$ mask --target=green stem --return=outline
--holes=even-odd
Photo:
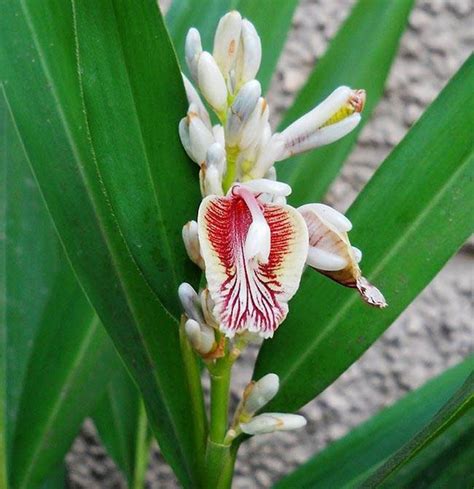
[[[132,489],[143,489],[149,454],[150,440],[148,434],[148,422],[143,401],[140,397],[136,442],[136,449]]]
[[[232,364],[226,356],[216,362],[216,364],[210,372],[211,384],[211,413],[210,440],[215,443],[219,444],[223,443],[228,427],[228,413],[229,397],[231,370]]]
[[[230,489],[232,481],[237,448],[230,445],[216,443],[209,440],[208,442],[206,456],[206,465],[207,469],[206,474],[205,487],[215,489]]]

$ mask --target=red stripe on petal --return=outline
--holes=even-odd
[[[289,294],[282,285],[280,278],[282,265],[290,252],[295,234],[291,217],[288,210],[284,207],[271,204],[261,205],[271,233],[271,247],[268,263],[262,264],[254,260],[248,260],[245,255],[245,242],[252,217],[245,202],[238,195],[224,198],[213,197],[208,200],[203,216],[205,235],[205,240],[209,246],[203,246],[203,256],[206,263],[206,273],[212,298],[216,304],[215,312],[221,324],[221,328],[230,336],[246,329],[257,332],[266,337],[271,336],[288,312],[286,302],[293,293]]]

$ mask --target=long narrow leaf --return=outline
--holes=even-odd
[[[367,89],[367,102],[362,115],[362,120],[357,129],[336,143],[291,159],[277,168],[279,176],[293,186],[291,202],[299,205],[308,201],[319,201],[337,174],[363,126],[382,95],[385,82],[397,50],[400,38],[405,28],[414,0],[359,0],[346,21],[333,40],[324,56],[318,61],[315,69],[308,81],[298,95],[294,104],[287,113],[282,123],[283,128],[309,110],[322,100],[338,86],[343,85]]]
[[[0,71],[10,106],[36,177],[70,260],[83,287],[144,395],[151,422],[165,456],[176,470],[184,485],[189,486],[194,478],[194,462],[197,452],[187,420],[190,403],[180,356],[177,325],[160,302],[166,289],[155,290],[160,284],[150,282],[150,271],[142,269],[144,262],[136,249],[150,249],[149,241],[155,235],[148,228],[144,235],[123,227],[135,222],[123,214],[123,208],[116,209],[120,181],[127,179],[135,183],[133,158],[125,169],[121,164],[113,181],[106,166],[114,165],[116,161],[95,153],[91,143],[97,142],[97,134],[89,133],[100,121],[85,118],[85,108],[91,108],[90,92],[82,94],[77,66],[77,54],[72,5],[68,0],[48,0],[28,3],[17,1],[1,0],[0,33]],[[91,32],[106,21],[98,16],[107,10],[109,26],[117,41],[117,24],[128,11],[131,31],[128,38],[136,47],[137,64],[149,60],[144,79],[151,83],[145,87],[153,101],[157,93],[174,101],[176,112],[164,115],[170,127],[162,134],[162,125],[153,126],[147,116],[152,110],[161,111],[156,104],[140,113],[140,126],[147,143],[163,156],[162,184],[171,188],[181,179],[173,180],[169,172],[170,142],[166,139],[176,127],[186,104],[174,55],[155,2],[143,0],[139,2],[100,2],[89,12]],[[194,206],[186,213],[185,203],[191,204],[192,197],[177,189],[175,219],[162,233],[177,236],[183,222],[194,214]],[[176,173],[192,175],[188,160],[177,144],[173,160]],[[153,225],[158,204],[155,199],[149,206],[149,224]],[[130,216],[136,217],[140,202],[129,201]],[[167,298],[168,307],[177,310],[177,299],[175,295]],[[196,273],[190,270],[181,280],[192,280]],[[155,63],[161,61],[167,69],[162,71]],[[131,85],[139,75],[130,75]],[[104,44],[112,43],[111,39],[104,37]],[[143,222],[135,223],[144,232]],[[116,63],[125,63],[122,56]],[[181,245],[177,241],[174,246],[177,250]],[[117,98],[124,94],[117,90]]]
[[[385,460],[392,455],[419,432],[451,398],[462,385],[474,367],[474,356],[444,373],[408,395],[390,407],[385,409],[338,441],[332,444],[322,452],[313,457],[294,472],[277,483],[275,489],[289,489],[295,487],[303,489],[318,488],[323,489],[356,487]]]
[[[280,376],[281,389],[269,408],[279,411],[296,410],[325,389],[371,345],[430,281],[469,236],[474,226],[472,199],[474,191],[474,155],[471,142],[474,108],[470,88],[474,80],[474,57],[471,57],[397,148],[392,153],[363,191],[347,215],[354,224],[351,241],[366,252],[361,266],[369,279],[381,287],[390,306],[383,310],[373,309],[363,303],[355,292],[331,282],[311,270],[305,272],[299,292],[290,304],[290,313],[274,339],[264,344],[257,361],[255,378],[260,378],[264,373],[275,372]]]
[[[82,292],[62,251],[56,234],[30,169],[22,146],[8,112],[3,93],[0,100],[1,128],[0,160],[5,186],[1,194],[2,206],[6,209],[5,228],[1,246],[6,271],[0,275],[3,291],[1,308],[5,316],[1,328],[3,337],[2,346],[5,350],[6,384],[0,400],[5,407],[7,418],[5,454],[9,454],[9,470],[12,487],[36,487],[63,458],[86,415],[103,393],[103,384],[108,382],[118,359],[111,343]]]
[[[142,408],[139,392],[126,371],[122,369],[108,385],[104,396],[99,405],[94,411],[92,417],[101,439],[110,455],[125,475],[131,488],[138,472],[144,467],[140,463],[141,451],[148,452],[150,438],[146,416]]]
[[[440,410],[426,426],[387,460],[382,465],[376,472],[363,482],[364,487],[371,488],[379,487],[385,480],[392,476],[446,430],[466,412],[474,407],[474,373],[471,368],[471,373],[462,386],[456,392],[453,396]]]

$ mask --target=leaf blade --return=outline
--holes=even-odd
[[[390,407],[386,408],[356,428],[343,438],[333,443],[320,453],[314,456],[303,465],[277,483],[274,489],[283,489],[293,487],[309,488],[316,487],[323,489],[333,487],[357,487],[372,473],[386,460],[420,431],[455,394],[472,371],[474,364],[474,357],[471,357],[428,382],[420,388],[410,393]]]
[[[186,486],[193,481],[195,451],[186,417],[190,402],[180,358],[177,324],[161,303],[137,264],[111,205],[110,188],[105,185],[93,153],[85,116],[77,68],[72,6],[67,0],[49,0],[38,3],[10,2],[2,0],[0,61],[2,78],[14,117],[42,192],[73,267],[84,289],[145,397],[149,416],[163,452]],[[157,28],[165,55],[171,57],[171,48],[162,23]],[[145,2],[134,5],[148,9],[150,23],[158,21],[155,2]],[[142,41],[137,50],[156,45],[156,38],[148,44]],[[44,119],[45,124],[35,124],[30,115]],[[161,80],[165,92],[168,85]],[[174,226],[182,225],[177,218]],[[175,70],[169,75],[174,79]]]
[[[367,90],[367,100],[362,116],[362,121],[355,130],[338,142],[293,158],[277,167],[279,176],[293,187],[293,193],[289,201],[295,205],[300,205],[306,202],[316,202],[322,199],[328,187],[337,174],[362,129],[383,93],[383,88],[414,2],[413,0],[391,0],[383,3],[372,0],[359,0],[340,30],[332,41],[324,56],[319,60],[315,69],[281,123],[281,128],[285,127],[319,103],[336,88],[341,85],[348,85],[354,88],[362,88]]]
[[[354,292],[329,282],[310,270],[304,275],[299,292],[290,305],[290,313],[286,322],[271,343],[264,344],[259,355],[254,375],[257,379],[270,370],[280,375],[281,390],[270,406],[274,410],[297,409],[323,390],[365,351],[429,282],[451,255],[455,253],[469,235],[474,225],[468,205],[474,167],[474,154],[469,144],[468,126],[472,116],[471,111],[472,104],[465,87],[474,77],[474,58],[471,57],[404,140],[388,158],[361,194],[349,211],[349,217],[354,223],[351,239],[356,245],[361,244],[367,255],[362,267],[369,278],[379,285],[386,295],[390,307],[382,311],[369,308],[360,302]],[[313,290],[326,299],[323,304],[315,301]],[[307,328],[309,320],[317,323],[317,330]]]

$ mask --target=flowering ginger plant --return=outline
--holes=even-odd
[[[383,307],[387,305],[382,294],[363,277],[359,266],[362,252],[351,245],[348,234],[353,225],[344,215],[323,203],[310,203],[296,209],[287,204],[286,199],[291,193],[291,186],[277,180],[275,164],[293,155],[334,142],[354,129],[360,121],[365,99],[365,91],[341,86],[317,106],[280,133],[273,133],[269,121],[269,108],[256,77],[262,56],[260,39],[252,23],[234,10],[221,18],[215,34],[213,52],[203,52],[199,32],[192,27],[188,32],[185,45],[185,55],[190,75],[217,119],[215,124],[193,83],[182,75],[190,107],[179,125],[180,138],[189,157],[198,164],[202,200],[196,221],[188,222],[183,229],[183,240],[190,259],[205,272],[205,283],[199,294],[188,284],[181,284],[179,294],[184,310],[184,330],[193,348],[204,360],[215,382],[211,386],[211,442],[228,444],[242,433],[251,435],[304,426],[305,420],[301,416],[277,413],[266,413],[254,416],[278,391],[279,377],[271,373],[248,386],[230,426],[217,426],[212,418],[218,409],[214,402],[224,402],[223,412],[227,413],[227,402],[216,398],[219,382],[248,342],[256,338],[271,338],[288,313],[288,302],[297,291],[303,271],[306,265],[347,287],[356,288],[364,301],[373,306]]]

